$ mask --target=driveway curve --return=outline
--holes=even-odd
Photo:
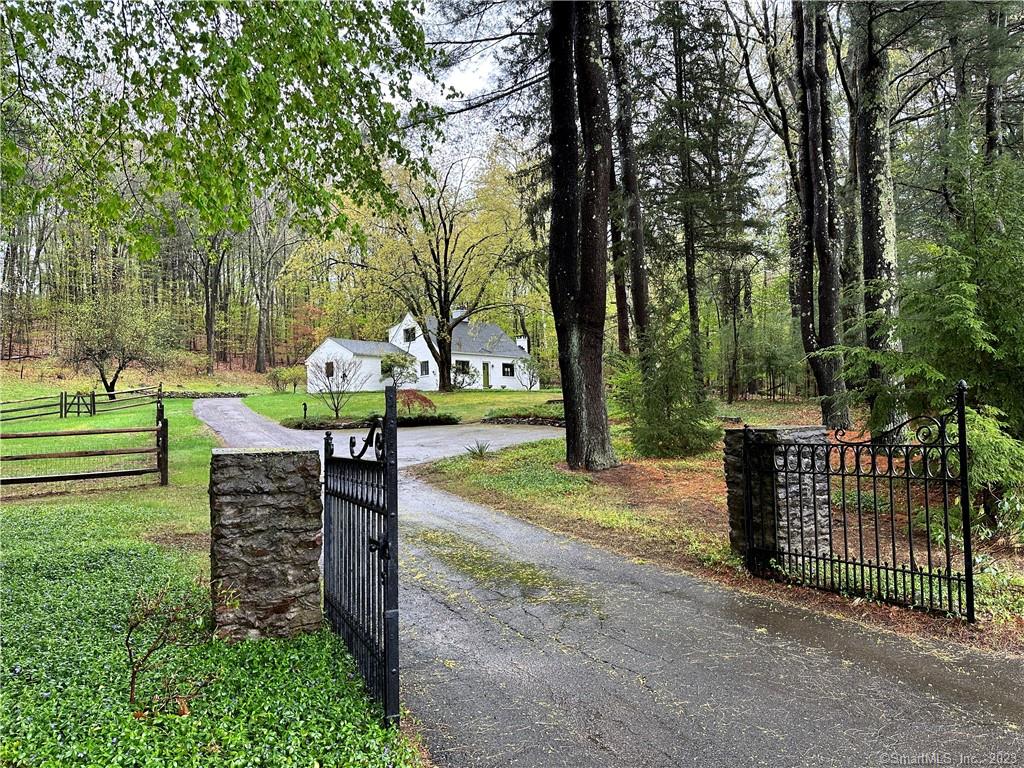
[[[402,471],[400,481],[402,695],[437,766],[625,767],[740,766],[1024,765],[1024,662],[910,639],[742,593],[610,553],[444,493]],[[479,438],[495,448],[559,434],[549,428],[463,425],[399,430],[399,466],[460,453]],[[323,435],[286,429],[250,411],[240,400],[196,400],[195,411],[230,447],[321,447]]]

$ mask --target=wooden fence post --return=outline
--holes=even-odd
[[[169,448],[168,433],[168,422],[166,418],[162,418],[162,412],[157,434],[158,448],[157,458],[160,475],[160,485],[164,486],[168,485],[168,452]]]

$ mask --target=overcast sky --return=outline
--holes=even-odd
[[[435,87],[431,86],[423,79],[415,85],[418,95],[442,106],[457,108],[462,105],[461,100],[471,100],[490,91],[495,87],[496,65],[492,50],[485,50],[472,58],[441,74],[441,80],[446,89],[453,89],[461,94],[460,101],[444,101]],[[450,117],[445,126],[445,146],[436,148],[440,154],[451,156],[482,156],[495,139],[496,131],[492,121],[480,111],[471,111]],[[451,39],[459,36],[443,18],[437,0],[429,0],[423,22],[427,40]]]

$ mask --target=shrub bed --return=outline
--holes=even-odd
[[[408,414],[398,414],[397,421],[399,427],[433,426],[444,425],[454,425],[461,422],[461,418],[453,414],[444,412],[436,413]]]
[[[503,424],[520,424],[561,427],[565,427],[564,407],[561,401],[550,401],[543,404],[489,410],[482,420],[484,423]]]
[[[483,423],[496,424],[501,424],[547,426],[565,428],[565,418],[558,418],[538,416],[497,416],[493,417],[489,416],[482,419]]]

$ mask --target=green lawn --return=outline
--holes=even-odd
[[[465,422],[480,421],[490,410],[529,405],[540,405],[551,399],[561,398],[560,390],[518,391],[491,389],[487,390],[467,390],[449,393],[435,392],[424,393],[434,402],[439,412],[451,413]],[[254,410],[276,421],[284,419],[299,419],[303,417],[302,404],[307,402],[309,418],[330,418],[334,415],[325,404],[314,395],[299,393],[274,393],[258,394],[245,398],[244,402]],[[384,401],[383,392],[356,392],[341,413],[343,418],[362,419],[371,413],[383,413]]]
[[[168,400],[165,406],[170,426],[170,486],[88,491],[37,500],[5,501],[0,517],[3,663],[0,667],[0,765],[21,766],[411,766],[418,761],[412,746],[399,734],[380,727],[376,708],[367,700],[342,642],[327,630],[290,641],[253,641],[232,645],[208,640],[195,647],[169,649],[161,655],[162,669],[142,675],[142,700],[133,707],[128,702],[128,669],[124,645],[126,617],[137,593],[169,586],[202,602],[206,590],[197,580],[208,574],[208,466],[214,438],[192,414],[190,400]],[[186,715],[164,712],[136,718],[167,676],[187,682],[213,677]],[[4,424],[3,432],[54,427],[77,429],[149,423],[152,407],[95,417]],[[12,441],[14,446],[37,441]]]
[[[555,388],[529,392],[493,389],[488,390],[467,390],[447,393],[437,392],[424,393],[434,402],[439,412],[446,412],[460,417],[463,422],[477,422],[493,411],[496,415],[559,416],[560,406],[546,405],[549,400],[562,399],[561,391]],[[813,402],[740,401],[732,405],[720,404],[719,415],[740,418],[755,426],[777,423],[782,419],[807,423],[819,423],[821,409]],[[314,395],[303,392],[291,393],[262,392],[245,398],[244,402],[254,410],[276,421],[303,418],[302,403],[308,404],[308,418],[328,419],[334,417],[328,407]],[[361,392],[354,394],[342,412],[342,418],[358,419],[383,411],[383,392]],[[608,399],[609,417],[616,421],[622,417],[614,402]]]

